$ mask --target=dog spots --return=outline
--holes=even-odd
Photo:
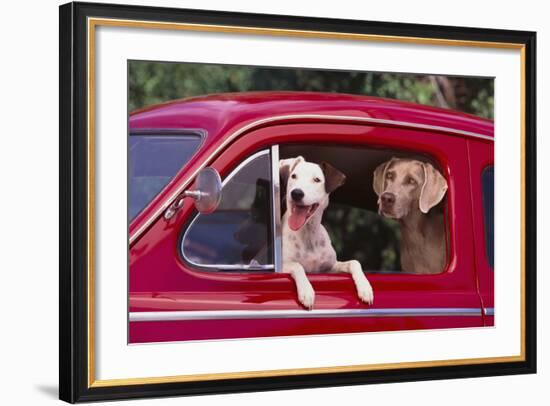
[[[297,243],[295,243],[294,246],[297,251],[300,251],[301,250],[301,246]]]

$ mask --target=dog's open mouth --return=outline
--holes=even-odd
[[[296,231],[300,229],[315,212],[319,205],[316,203],[312,205],[298,205],[294,203],[291,206],[291,211],[288,222],[289,226],[291,230]]]
[[[385,209],[381,208],[378,210],[378,214],[385,217],[392,218],[394,215],[391,209]]]

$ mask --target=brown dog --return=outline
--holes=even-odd
[[[446,263],[446,243],[443,213],[431,209],[443,199],[448,187],[445,178],[431,164],[411,159],[394,158],[376,167],[373,179],[373,187],[378,197],[379,214],[389,218],[397,219],[401,227],[401,267],[403,271],[419,274],[432,274],[442,272]]]

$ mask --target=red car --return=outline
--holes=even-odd
[[[493,271],[493,121],[453,111],[378,98],[336,94],[295,92],[258,92],[215,95],[165,103],[131,113],[129,121],[129,343],[423,329],[492,326],[494,322]],[[374,290],[373,306],[360,302],[349,274],[308,274],[317,296],[313,310],[305,310],[297,300],[295,284],[289,275],[281,272],[281,199],[278,170],[279,159],[301,155],[314,162],[327,161],[347,175],[347,182],[332,195],[323,221],[340,260],[358,259]],[[399,223],[379,216],[371,179],[376,166],[394,156],[408,156],[432,162],[446,178],[449,190],[439,208],[444,212],[447,245],[447,265],[441,273],[426,275],[411,274],[400,268]]]

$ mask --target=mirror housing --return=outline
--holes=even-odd
[[[196,190],[185,191],[171,204],[164,214],[164,218],[168,220],[174,216],[174,215],[183,205],[185,196],[194,199],[194,204],[197,210],[202,214],[206,214],[214,212],[218,206],[221,200],[221,193],[222,187],[221,178],[217,170],[211,167],[206,167],[199,172],[195,180]]]
[[[216,210],[221,200],[221,191],[222,187],[221,178],[217,170],[211,167],[205,167],[198,174],[195,181],[196,189],[192,191],[185,191],[183,196],[193,198],[197,210],[201,213],[206,214],[211,213]]]

